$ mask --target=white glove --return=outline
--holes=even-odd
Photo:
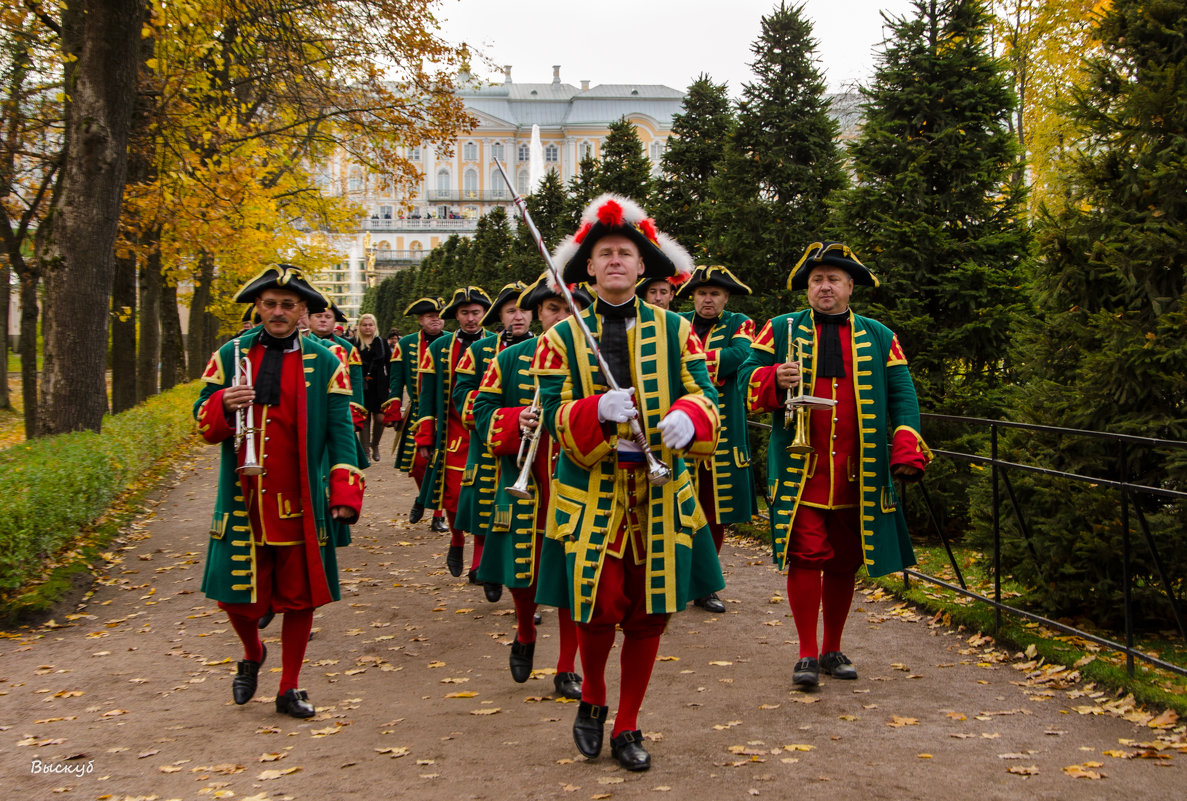
[[[598,405],[598,417],[600,422],[624,423],[638,415],[633,402],[634,387],[627,389],[609,390],[600,397]]]
[[[692,443],[695,433],[694,424],[686,413],[679,410],[669,412],[658,424],[657,428],[662,437],[663,444],[670,449],[682,450]]]

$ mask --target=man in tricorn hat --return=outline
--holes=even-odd
[[[420,418],[419,408],[425,377],[419,370],[422,360],[428,365],[429,345],[443,334],[444,323],[440,314],[445,305],[442,298],[422,297],[410,304],[404,311],[404,316],[415,316],[419,330],[399,339],[391,358],[388,401],[383,406],[384,424],[397,429],[394,464],[395,468],[410,475],[420,490],[429,463],[416,446],[412,424]],[[409,516],[410,523],[420,522],[425,508],[418,499],[414,504]],[[434,509],[434,530],[446,531],[443,508]],[[409,397],[406,409],[401,408],[405,391]]]
[[[713,457],[699,463],[694,476],[699,502],[708,519],[716,550],[720,553],[726,523],[749,523],[757,510],[750,470],[750,452],[746,418],[745,385],[738,381],[738,370],[748,357],[755,332],[753,321],[744,314],[724,310],[731,296],[751,294],[751,290],[724,266],[697,266],[689,280],[679,287],[678,298],[692,300],[693,310],[680,313],[689,321],[706,354],[706,365],[710,378],[718,392],[718,409],[721,422],[717,448]],[[725,612],[725,605],[715,593],[694,600],[694,604],[719,615]]]
[[[647,303],[657,306],[663,309],[671,309],[679,288],[687,280],[688,274],[678,273],[674,276],[662,278],[653,278],[645,277],[639,281],[636,287],[636,293],[638,297]]]
[[[691,270],[691,259],[679,245],[661,233],[636,203],[620,196],[602,195],[585,210],[578,232],[563,242],[553,258],[567,284],[589,279],[598,296],[593,307],[554,326],[542,337],[531,370],[539,379],[543,421],[560,445],[553,499],[555,510],[549,536],[565,542],[565,576],[585,677],[573,732],[578,751],[590,759],[601,753],[607,712],[605,669],[619,625],[623,632],[620,697],[611,739],[611,754],[627,770],[647,770],[651,763],[636,722],[668,618],[692,599],[722,589],[721,571],[704,516],[697,503],[686,458],[706,458],[714,453],[718,420],[716,392],[705,369],[704,353],[687,320],[637,299],[635,285],[642,277],[666,277]],[[598,366],[582,324],[599,340],[599,350],[618,389]]]
[[[805,689],[817,686],[820,671],[839,679],[857,679],[857,669],[841,650],[841,637],[853,597],[856,571],[864,564],[872,577],[888,574],[914,564],[913,551],[893,480],[918,481],[932,456],[920,433],[918,402],[904,352],[895,334],[879,322],[853,313],[848,304],[854,285],[878,286],[877,279],[842,242],[818,242],[809,246],[789,277],[788,289],[806,290],[809,309],[772,318],[760,331],[741,373],[751,411],[772,411],[772,431],[768,449],[768,473],[771,489],[771,529],[774,561],[787,572],[788,598],[799,639],[799,658],[793,671],[792,684]],[[824,400],[814,407],[787,405],[803,381],[803,394]],[[818,648],[817,621],[823,618],[823,641]]]
[[[529,371],[538,340],[531,335],[524,341],[500,351],[488,365],[473,403],[476,440],[480,440],[496,460],[496,490],[478,577],[485,584],[506,585],[511,591],[516,613],[516,634],[510,649],[509,667],[514,682],[525,683],[533,671],[537,630],[535,620],[542,551],[546,548],[560,549],[560,558],[552,562],[561,566],[560,575],[550,576],[550,586],[561,590],[544,603],[558,607],[559,650],[553,684],[558,695],[577,700],[581,695],[581,676],[575,672],[576,636],[563,579],[563,545],[544,536],[550,519],[551,478],[559,449],[555,440],[539,428],[535,378]],[[545,332],[570,315],[570,308],[546,272],[520,295],[516,306],[535,317]],[[521,475],[518,457],[526,458],[531,447],[524,447],[535,431],[538,439],[533,464],[525,467],[530,498],[509,493]],[[571,291],[576,302],[584,308],[593,301],[588,291],[576,286]]]
[[[317,337],[322,344],[341,357],[348,367],[352,390],[352,401],[351,406],[352,418],[356,431],[360,430],[368,414],[363,401],[363,377],[362,364],[356,347],[352,341],[335,333],[336,324],[347,322],[347,318],[335,303],[327,298],[327,305],[321,307],[311,302],[308,306],[307,323],[309,335]],[[360,444],[360,466],[365,467],[369,465],[365,451]]]
[[[423,381],[414,438],[420,454],[429,464],[417,501],[424,508],[444,509],[449,522],[435,516],[432,527],[434,531],[450,531],[451,537],[445,563],[452,576],[460,576],[463,568],[464,532],[456,526],[458,501],[469,448],[469,431],[462,422],[460,411],[452,399],[456,367],[468,347],[489,333],[482,328],[482,320],[492,301],[481,287],[467,286],[456,290],[441,316],[446,319],[455,318],[458,323],[458,330],[441,336],[430,345],[426,354],[421,356],[418,369]]]
[[[363,476],[356,464],[356,444],[350,414],[351,389],[346,366],[323,345],[299,336],[298,323],[310,304],[324,305],[327,300],[306,281],[298,268],[282,265],[267,269],[241,289],[234,300],[255,305],[263,323],[220,347],[212,356],[202,378],[204,385],[193,412],[205,441],[222,446],[220,480],[201,590],[224,610],[245,651],[232,684],[234,702],[244,704],[253,697],[267,653],[256,626],[269,609],[284,615],[281,638],[281,672],[275,710],[302,719],[316,713],[298,682],[315,608],[339,598],[335,545],[330,522],[349,524],[357,521],[363,496]],[[242,358],[251,382],[239,379]]]
[[[497,602],[502,594],[502,583],[480,582],[477,577],[492,509],[489,501],[494,496],[496,472],[494,460],[485,447],[481,437],[472,435],[474,428],[473,403],[487,366],[497,353],[510,346],[532,338],[529,329],[532,315],[515,303],[527,286],[517,281],[504,286],[486,312],[481,322],[485,328],[500,328],[498,333],[485,337],[470,345],[457,364],[452,395],[454,405],[459,409],[463,424],[470,434],[466,468],[459,496],[456,527],[471,534],[474,540],[473,559],[468,573],[469,581],[474,584],[483,583],[487,601]]]

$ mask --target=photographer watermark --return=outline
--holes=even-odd
[[[81,777],[94,772],[94,760],[89,760],[84,763],[80,761],[75,762],[69,761],[61,761],[55,762],[45,761],[39,758],[33,758],[31,764],[31,773],[38,774],[73,775]]]

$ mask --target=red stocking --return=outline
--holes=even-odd
[[[465,542],[465,534],[461,530],[451,527],[451,533],[450,546],[457,547],[463,547]]]
[[[517,628],[516,638],[518,642],[526,644],[535,641],[536,635],[534,616],[537,606],[535,600],[535,587],[526,588],[511,588],[511,593],[515,607]]]
[[[826,653],[841,650],[840,646],[842,634],[851,606],[855,587],[854,575],[823,573],[822,592],[823,644],[822,652]]]
[[[710,522],[709,527],[716,550],[720,554],[721,549],[724,539],[725,524]]]
[[[588,703],[601,706],[606,704],[605,670],[610,651],[613,646],[615,637],[615,629],[613,625],[592,626],[587,624],[575,624],[577,639],[582,665],[585,671],[582,687],[582,700]]]
[[[624,641],[621,657],[621,683],[619,704],[611,736],[617,736],[620,732],[638,729],[637,718],[648,686],[659,648],[660,636],[634,637],[627,635]]]
[[[299,675],[305,655],[314,614],[314,608],[284,612],[281,637],[282,645],[282,671],[278,694],[283,694],[290,689],[297,689],[299,685]]]
[[[564,608],[558,608],[557,613],[559,628],[559,653],[556,668],[557,673],[576,672],[575,665],[575,659],[578,645],[576,624],[572,621],[571,610]]]
[[[822,588],[821,571],[801,568],[791,567],[788,572],[787,583],[788,600],[800,642],[799,651],[799,658],[818,656],[817,623],[820,612]]]
[[[481,557],[485,542],[485,535],[473,534],[474,543],[471,570],[476,571],[480,565]]]
[[[240,614],[227,611],[228,618],[233,628],[243,644],[244,648],[244,660],[259,662],[263,654],[263,646],[259,636],[259,630],[257,624],[257,619]]]

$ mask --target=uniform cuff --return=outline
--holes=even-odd
[[[363,472],[353,465],[343,464],[337,464],[331,468],[329,478],[329,508],[344,506],[352,510],[353,516],[348,519],[339,519],[340,522],[350,525],[356,523],[360,514],[365,485]]]
[[[774,411],[784,406],[776,380],[776,374],[779,365],[770,365],[757,368],[752,372],[747,388],[747,408],[753,412],[761,412]]]
[[[519,427],[519,417],[527,407],[505,407],[497,410],[492,416],[486,442],[489,451],[496,456],[509,456],[517,454],[521,444],[522,437]]]
[[[200,434],[208,443],[215,444],[222,442],[235,435],[235,429],[233,421],[228,421],[224,409],[222,398],[225,390],[221,389],[211,395],[200,408],[196,419]]]
[[[582,399],[562,404],[557,412],[556,429],[559,444],[576,463],[585,468],[591,468],[608,455],[612,449],[611,439],[615,434],[607,434],[598,418],[598,407],[602,394],[600,393]]]
[[[932,460],[932,453],[919,433],[908,426],[899,426],[894,432],[892,440],[891,461],[892,466],[903,465],[923,470]]]

